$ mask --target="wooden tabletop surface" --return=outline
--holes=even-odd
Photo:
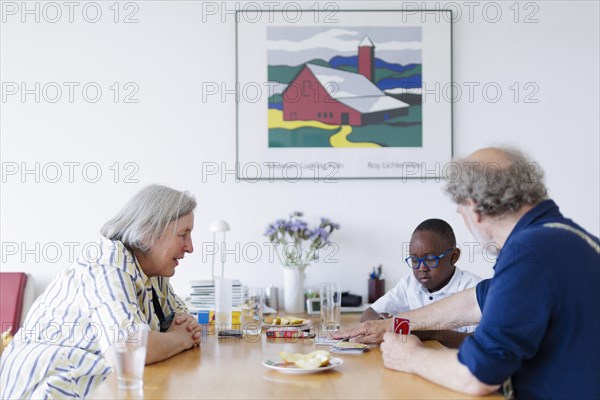
[[[307,353],[317,349],[327,350],[328,346],[316,346],[313,339],[267,339],[264,330],[262,336],[237,339],[220,339],[210,334],[200,348],[189,350],[162,362],[147,366],[145,370],[143,392],[125,392],[118,389],[114,372],[90,395],[92,399],[139,398],[184,399],[190,398],[231,399],[450,399],[476,398],[441,387],[415,375],[390,370],[384,367],[379,347],[374,347],[364,354],[354,355],[332,354],[343,360],[343,365],[334,369],[313,374],[292,375],[266,368],[261,364],[266,359],[281,361],[279,352]],[[358,321],[357,315],[343,315],[342,326],[349,326]],[[428,347],[440,347],[439,342],[424,342]],[[502,395],[496,394],[485,399],[501,399]]]

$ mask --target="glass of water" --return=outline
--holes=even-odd
[[[120,389],[129,390],[141,389],[143,385],[143,376],[145,364],[147,346],[148,332],[148,327],[145,325],[138,325],[136,331],[132,332],[122,341],[118,342],[113,345],[113,349],[116,360],[116,369],[118,381],[118,385]]]
[[[322,283],[320,286],[320,299],[321,331],[327,333],[337,331],[340,327],[341,305],[341,293],[337,283]]]
[[[215,328],[219,331],[233,328],[232,327],[232,304],[233,290],[232,288],[233,280],[229,279],[219,278],[215,280]]]
[[[262,331],[263,314],[264,292],[264,288],[248,287],[244,286],[242,289],[242,303],[241,318],[242,330],[244,335],[260,335]]]

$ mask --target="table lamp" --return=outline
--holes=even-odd
[[[225,261],[223,255],[223,248],[225,245],[226,231],[230,231],[230,226],[226,221],[222,220],[216,220],[210,224],[209,230],[213,233],[213,243],[217,243],[216,242],[217,233],[221,232],[223,235],[222,240],[221,251],[219,252],[221,255],[221,277],[225,276],[224,275],[224,265]],[[211,270],[211,274],[213,281],[215,278],[214,270],[215,264],[215,255],[213,252],[212,257]]]

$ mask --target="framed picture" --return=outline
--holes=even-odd
[[[452,158],[452,103],[451,10],[421,12],[392,10],[304,11],[270,11],[239,11],[236,19],[237,95],[237,174],[240,179],[289,179],[390,178],[430,178],[444,176],[444,169]]]

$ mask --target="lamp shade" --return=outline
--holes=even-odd
[[[225,232],[230,230],[230,226],[229,225],[226,221],[222,220],[216,220],[210,224],[209,229],[212,232]]]

